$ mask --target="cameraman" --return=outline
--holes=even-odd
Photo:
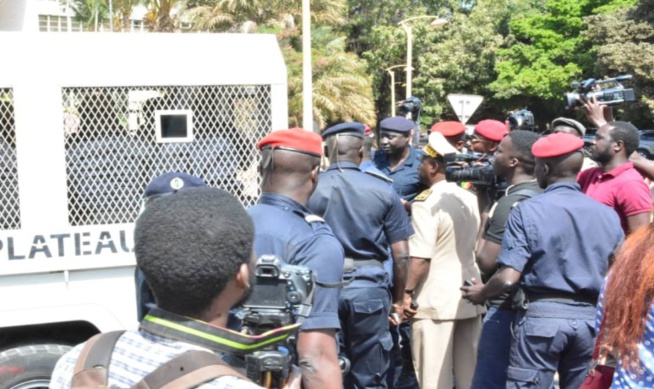
[[[499,121],[490,119],[486,119],[481,121],[475,125],[473,133],[469,139],[468,147],[472,152],[480,154],[480,158],[493,155],[498,148],[499,144],[509,131],[508,127],[503,123]],[[476,190],[478,198],[478,202],[481,219],[481,226],[484,226],[488,216],[488,212],[494,200],[494,193],[488,188],[477,187]]]
[[[190,350],[202,350],[224,355],[229,353],[225,345],[226,339],[234,340],[234,334],[225,329],[229,309],[245,300],[250,292],[254,262],[252,251],[254,231],[252,222],[238,200],[221,189],[203,187],[181,191],[173,196],[165,196],[149,205],[137,220],[134,233],[136,260],[156,297],[159,308],[150,312],[142,322],[139,330],[127,331],[118,339],[109,362],[107,387],[131,387],[161,365]],[[80,344],[64,355],[55,366],[50,387],[54,389],[71,388],[77,361],[84,344]],[[226,375],[205,383],[199,388],[259,388],[259,386],[235,376]],[[152,319],[172,325],[171,329],[161,332],[151,330]],[[191,331],[201,336],[188,336]]]
[[[534,175],[535,160],[530,148],[540,138],[536,132],[522,130],[514,130],[504,137],[497,149],[493,163],[493,170],[496,175],[506,181],[509,185],[504,196],[494,204],[490,211],[488,219],[483,227],[481,236],[477,242],[476,261],[486,280],[497,271],[496,260],[501,248],[506,222],[512,209],[521,201],[542,193]],[[478,349],[477,364],[473,380],[472,388],[482,389],[505,388],[511,338],[511,324],[517,313],[511,306],[511,297],[507,292],[498,297],[487,301],[488,311],[483,323]]]

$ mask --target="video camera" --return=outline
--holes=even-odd
[[[577,91],[569,92],[564,94],[565,106],[568,110],[582,105],[584,100],[590,100],[594,95],[599,104],[606,105],[618,105],[627,102],[635,101],[636,97],[633,89],[627,89],[620,83],[631,79],[633,75],[627,74],[613,78],[598,80],[590,78],[581,82],[576,82],[572,83],[572,87]]]
[[[531,111],[524,109],[513,112],[509,113],[509,114],[506,120],[511,131],[512,130],[526,130],[531,131],[538,132],[538,128],[535,123],[534,115]]]
[[[255,280],[251,294],[243,305],[243,328],[249,335],[259,335],[265,332],[294,324],[298,316],[298,323],[310,313],[316,281],[316,274],[304,266],[287,265],[274,255],[265,255],[258,258],[254,272]],[[245,360],[247,377],[257,384],[269,388],[282,388],[289,376],[292,363],[295,337],[290,337],[286,345],[280,345],[274,342],[262,350],[246,355]]]
[[[495,187],[497,182],[496,177],[493,171],[492,162],[488,156],[478,154],[471,153],[467,154],[454,154],[446,159],[446,166],[445,173],[446,181],[453,182],[469,182],[479,187],[487,187],[491,188]]]
[[[410,96],[405,100],[399,102],[397,111],[399,116],[405,117],[409,114],[412,114],[410,120],[417,122],[421,113],[422,109],[422,102],[420,98],[414,96]]]

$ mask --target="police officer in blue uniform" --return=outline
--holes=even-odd
[[[595,336],[594,323],[599,292],[608,268],[610,259],[624,237],[617,214],[610,208],[585,196],[575,180],[583,162],[583,141],[575,135],[556,133],[540,139],[533,145],[532,152],[536,160],[535,173],[540,187],[545,189],[543,194],[521,202],[510,213],[497,262],[501,268],[484,287],[479,284],[463,287],[463,297],[476,304],[507,290],[519,282],[519,287],[513,305],[520,308],[513,325],[513,336],[507,374],[507,388],[540,388],[549,389],[552,385],[554,373],[558,371],[561,388],[578,388],[584,380],[589,369]]]
[[[427,189],[419,180],[418,168],[421,163],[422,151],[411,146],[410,143],[411,131],[416,127],[415,122],[400,116],[383,119],[380,124],[380,150],[377,150],[373,157],[373,162],[380,171],[393,180],[392,185],[396,192],[401,198],[407,212],[411,211],[411,202],[418,194]],[[412,388],[417,385],[412,359],[411,344],[411,329],[408,322],[404,322],[399,327],[398,331],[394,331],[394,341],[398,348],[397,342],[401,342],[401,360],[394,362],[402,366],[401,373],[395,384],[398,388],[407,389]],[[393,366],[388,378],[392,381],[395,371]]]
[[[257,204],[247,210],[255,224],[254,252],[258,256],[271,254],[292,265],[304,265],[317,273],[317,281],[324,285],[342,282],[344,257],[343,248],[323,219],[315,215],[305,206],[317,183],[322,152],[322,139],[318,134],[297,128],[293,129],[274,131],[259,142],[258,147],[261,152],[262,195]],[[342,375],[339,367],[335,332],[340,328],[338,313],[338,288],[324,288],[319,283],[314,293],[314,302],[309,316],[303,321],[297,341],[297,352],[302,373],[303,387],[307,389],[342,389]]]
[[[353,281],[341,291],[339,306],[342,335],[341,350],[351,362],[351,370],[344,380],[344,388],[386,388],[386,374],[389,365],[392,342],[388,326],[390,313],[392,323],[398,324],[401,319],[404,281],[408,256],[407,240],[413,232],[408,216],[398,196],[387,182],[362,172],[358,167],[361,160],[364,125],[360,123],[343,123],[327,129],[323,133],[330,162],[329,168],[321,174],[317,188],[309,200],[308,207],[327,221],[345,250],[345,278]],[[391,297],[386,284],[388,275],[382,263],[389,258],[389,246],[395,259],[394,274],[394,284]]]
[[[411,130],[415,128],[415,123],[403,117],[397,116],[382,120],[380,124],[380,150],[376,151],[373,157],[373,162],[379,170],[393,180],[392,185],[395,190],[403,200],[403,203],[410,202],[419,193],[427,189],[420,181],[418,175],[418,167],[421,162],[422,152],[410,145],[410,138]],[[408,208],[410,211],[410,204]]]
[[[150,203],[161,197],[176,193],[181,190],[185,190],[193,188],[205,187],[206,183],[200,178],[181,172],[168,172],[157,176],[150,181],[147,185],[144,192],[143,206],[144,208]],[[148,311],[156,306],[155,298],[141,270],[137,267],[135,271],[136,294],[137,308],[137,318],[140,323]]]

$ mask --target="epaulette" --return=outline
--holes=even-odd
[[[309,214],[304,217],[305,221],[309,222],[307,223],[321,222],[325,223],[324,219],[319,216],[313,214]]]
[[[365,173],[370,175],[374,177],[382,180],[388,183],[392,183],[393,181],[392,179],[382,174],[372,171],[365,171]]]
[[[413,201],[424,201],[428,198],[432,191],[430,190],[432,189],[428,189],[423,191],[416,196]]]

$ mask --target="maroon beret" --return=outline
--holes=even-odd
[[[481,121],[474,126],[474,131],[491,141],[500,142],[509,131],[508,127],[505,123],[495,120],[490,119],[486,119]]]
[[[440,132],[443,136],[447,137],[456,136],[461,134],[465,132],[466,128],[464,124],[460,122],[456,121],[443,121],[434,124],[431,128],[430,132]]]
[[[267,147],[278,148],[305,153],[307,153],[318,156],[322,155],[322,137],[316,133],[299,128],[292,128],[287,130],[278,130],[274,131],[259,141],[257,146],[259,150]]]
[[[584,141],[580,138],[574,135],[566,133],[553,133],[537,140],[532,147],[532,153],[535,157],[543,159],[561,156],[581,149],[584,145]]]

